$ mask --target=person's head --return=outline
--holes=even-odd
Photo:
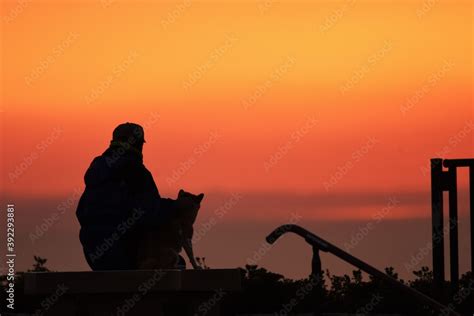
[[[141,152],[145,142],[144,135],[144,129],[140,125],[133,123],[128,122],[119,125],[114,129],[111,144],[117,143],[122,144],[129,145]]]

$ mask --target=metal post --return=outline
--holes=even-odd
[[[471,255],[471,270],[474,274],[474,166],[470,166],[469,169],[469,176],[470,198],[469,196],[470,202],[470,233]]]
[[[319,252],[319,248],[317,246],[313,245],[312,248],[313,254],[311,266],[312,267],[311,272],[311,277],[315,278],[315,280],[318,280],[322,278],[321,272],[322,270],[322,265]]]
[[[439,296],[441,293],[443,284],[445,280],[444,269],[444,245],[443,222],[443,191],[442,180],[443,176],[442,165],[442,159],[437,158],[435,159],[431,159],[431,170],[432,214],[432,224],[433,268],[434,283],[435,289]]]
[[[451,284],[452,292],[454,293],[458,290],[459,276],[459,268],[458,241],[458,212],[457,189],[457,168],[454,166],[448,169],[449,195],[449,233],[450,255],[450,272]]]

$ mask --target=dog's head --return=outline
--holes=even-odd
[[[178,194],[178,204],[180,208],[180,218],[187,224],[191,224],[191,225],[195,222],[198,212],[200,208],[200,204],[204,196],[204,194],[195,195],[191,193],[185,191],[181,189]]]

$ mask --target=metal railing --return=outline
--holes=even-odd
[[[388,284],[414,298],[421,303],[429,306],[445,315],[454,315],[459,316],[461,315],[430,297],[412,288],[407,286],[372,266],[346,252],[303,228],[297,225],[291,224],[287,224],[279,227],[266,237],[268,243],[273,244],[279,237],[288,232],[294,233],[300,236],[313,247],[313,251],[318,249],[322,251],[330,253],[347,262],[355,266],[365,272],[384,281]],[[313,257],[313,274],[318,273],[314,269],[319,265],[314,263],[319,261],[319,256],[316,252],[317,260]]]

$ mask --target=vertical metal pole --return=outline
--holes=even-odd
[[[317,246],[313,245],[312,244],[313,258],[312,256],[311,271],[311,277],[316,278],[318,278],[315,280],[319,280],[322,276],[321,273],[322,269],[322,265],[319,253],[319,249]]]
[[[436,158],[438,159],[431,159],[431,175],[432,223],[433,269],[435,291],[439,296],[442,292],[443,284],[445,280],[444,269],[444,245],[443,222],[443,194],[442,177],[443,173],[442,166],[442,159]]]
[[[474,166],[470,166],[469,169],[469,179],[470,205],[470,234],[471,254],[471,270],[474,274]]]
[[[454,293],[458,290],[459,275],[459,268],[458,239],[458,213],[457,190],[457,169],[454,165],[448,169],[449,183],[449,233],[450,255],[450,269],[451,287]]]

